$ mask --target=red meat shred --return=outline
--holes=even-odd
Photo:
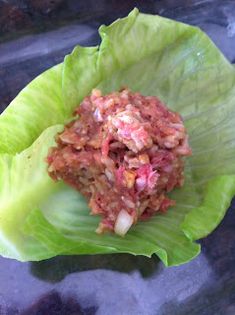
[[[178,113],[169,110],[156,96],[144,96],[139,93],[134,93],[125,88],[118,92],[114,92],[103,96],[99,90],[93,90],[91,95],[85,98],[75,111],[75,119],[65,127],[63,132],[57,135],[56,140],[57,146],[50,149],[47,159],[49,175],[55,180],[62,180],[76,189],[89,200],[89,206],[93,215],[100,215],[101,219],[97,232],[111,231],[115,230],[118,234],[115,228],[120,212],[125,213],[131,220],[130,226],[138,221],[147,219],[156,213],[166,212],[169,207],[176,203],[166,195],[176,187],[181,187],[184,182],[184,164],[183,157],[191,155],[191,150],[188,144],[188,137],[182,119]]]

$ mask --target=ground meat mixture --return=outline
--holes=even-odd
[[[47,159],[48,165],[48,171],[51,177],[56,180],[62,179],[68,184],[72,186],[85,196],[89,202],[89,206],[93,215],[100,215],[102,218],[96,232],[113,231],[120,235],[124,235],[129,229],[134,224],[139,220],[144,220],[156,213],[162,213],[176,203],[166,195],[174,188],[183,186],[184,180],[183,172],[184,164],[182,157],[190,155],[191,151],[188,142],[188,137],[182,119],[179,114],[171,111],[157,98],[152,96],[144,96],[139,93],[133,93],[127,89],[126,89],[103,96],[100,90],[93,90],[91,95],[85,98],[75,111],[75,119],[65,127],[64,131],[56,137],[57,146],[50,149]]]

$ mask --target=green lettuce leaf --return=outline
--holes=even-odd
[[[21,260],[38,260],[61,254],[127,253],[150,256],[156,253],[167,266],[181,264],[190,260],[200,252],[200,247],[195,241],[209,234],[221,221],[235,192],[235,72],[233,67],[204,33],[197,28],[157,16],[140,14],[136,8],[125,18],[117,20],[109,26],[101,26],[100,31],[102,41],[99,47],[83,47],[77,46],[71,54],[65,57],[64,63],[45,72],[29,84],[15,99],[0,117],[0,131],[3,136],[0,143],[0,254]],[[92,89],[99,87],[104,94],[122,87],[126,86],[145,95],[155,95],[161,98],[169,107],[182,115],[189,134],[193,155],[186,160],[185,174],[186,180],[183,188],[174,190],[170,196],[178,202],[164,215],[157,215],[147,222],[138,222],[123,239],[116,235],[97,235],[94,231],[100,218],[91,216],[85,200],[75,191],[62,183],[54,183],[48,176],[44,159],[57,131],[63,127],[56,125],[66,123],[71,117],[73,110]]]
[[[40,75],[26,86],[10,104],[4,112],[0,116],[0,131],[1,135],[0,148],[0,153],[5,153],[14,154],[23,150],[30,146],[47,127],[57,124],[64,123],[67,119],[71,117],[71,112],[64,104],[62,94],[62,72],[63,68],[62,63],[48,70]]]
[[[0,155],[0,192],[1,196],[0,201],[0,250],[2,255],[20,260],[30,260],[33,256],[36,260],[51,256],[44,245],[22,233],[21,231],[27,217],[32,210],[37,208],[41,199],[46,197],[57,190],[57,186],[46,174],[46,164],[44,161],[49,147],[53,145],[54,141],[54,135],[63,128],[59,125],[50,128],[44,131],[34,143],[29,148],[14,156],[7,154]]]
[[[178,227],[184,216],[186,210],[178,212],[176,216],[173,211],[169,212],[167,216],[155,217],[147,224],[144,222],[139,222],[123,239],[114,234],[97,235],[94,232],[100,218],[89,215],[89,210],[83,198],[74,190],[66,186],[59,191],[57,191],[39,206],[42,211],[32,212],[29,219],[26,232],[38,239],[42,240],[38,234],[43,238],[43,242],[51,250],[65,254],[69,251],[69,253],[87,253],[85,254],[113,252],[131,253],[135,255],[143,255],[150,256],[156,252],[166,265],[173,265],[185,262],[198,254],[201,246],[190,241]],[[51,242],[54,234],[52,227],[63,236],[63,240],[57,235],[55,242]],[[75,247],[74,249],[74,244],[86,244],[86,247],[80,251]],[[47,224],[47,231],[45,234],[45,221],[51,225],[51,230]]]

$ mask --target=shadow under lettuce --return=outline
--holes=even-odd
[[[103,255],[59,256],[46,260],[38,262],[31,262],[30,267],[31,273],[36,277],[42,280],[53,283],[61,281],[67,275],[71,273],[93,270],[102,269],[111,270],[125,273],[129,273],[135,271],[139,271],[142,277],[146,278],[150,277],[154,274],[161,269],[162,264],[156,255],[154,255],[150,258],[143,256],[135,256],[127,254],[107,254]]]

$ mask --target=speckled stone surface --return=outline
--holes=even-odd
[[[111,315],[235,315],[235,202],[228,211],[221,225],[208,237],[201,241],[202,253],[194,260],[182,266],[165,268],[157,257],[149,258],[126,255],[104,255],[59,257],[36,263],[22,263],[0,257],[0,315]],[[59,0],[54,1],[18,0],[0,1],[0,106],[2,110],[27,83],[44,70],[63,60],[64,55],[69,52],[75,44],[94,45],[100,41],[96,31],[100,24],[110,22],[118,17],[126,15],[135,5],[143,12],[156,13],[201,27],[214,40],[230,61],[235,62],[235,1],[200,0],[130,1],[89,0],[85,1]]]

